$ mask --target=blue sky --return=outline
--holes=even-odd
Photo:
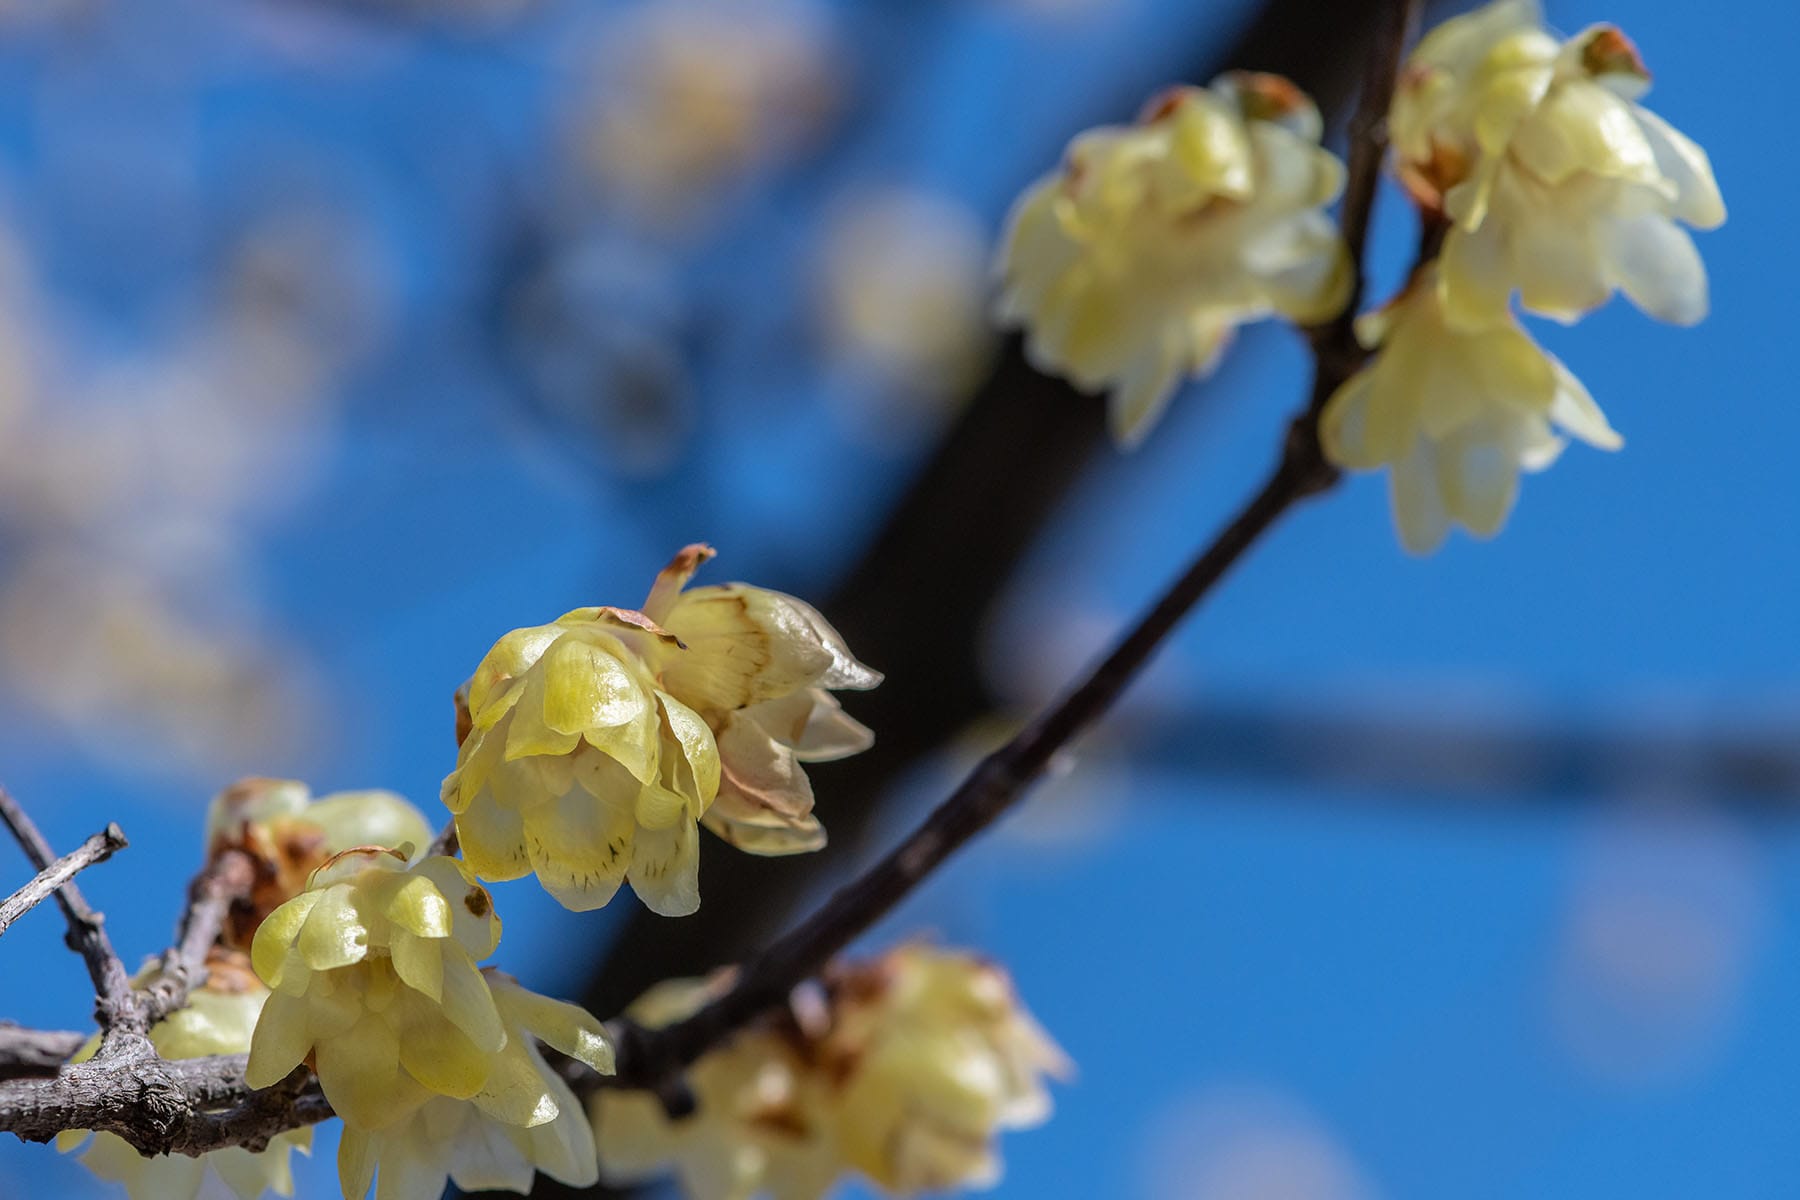
[[[1247,6],[1128,0],[1052,19],[1001,1],[831,8],[856,90],[855,123],[822,153],[761,180],[708,242],[609,281],[627,312],[695,355],[692,432],[670,472],[652,481],[612,473],[575,427],[534,419],[481,337],[480,289],[519,205],[555,208],[553,123],[564,35],[593,19],[558,3],[490,40],[466,29],[412,32],[352,7],[123,0],[79,30],[11,29],[0,47],[0,199],[71,361],[133,353],[191,327],[224,230],[270,196],[315,195],[353,216],[383,289],[380,348],[353,379],[319,475],[297,504],[254,530],[248,594],[313,667],[305,737],[256,767],[334,788],[390,786],[429,806],[452,755],[446,698],[496,634],[584,603],[633,604],[673,548],[701,537],[722,549],[715,575],[816,592],[849,560],[923,446],[873,448],[845,431],[842,389],[783,343],[806,309],[805,251],[831,199],[858,185],[907,183],[955,196],[992,232],[1012,195],[1096,112],[1153,92]],[[1800,840],[1786,821],[1735,816],[1729,797],[1650,777],[1550,805],[1526,795],[1380,797],[1354,785],[1227,780],[1132,761],[1129,712],[1076,775],[954,865],[881,931],[889,939],[923,927],[1009,963],[1027,1000],[1081,1066],[1049,1128],[1007,1138],[1005,1197],[1777,1197],[1800,1180]],[[1505,533],[1415,561],[1397,548],[1382,479],[1361,478],[1285,520],[1170,647],[1136,700],[1205,734],[1209,704],[1544,727],[1640,727],[1677,740],[1753,728],[1800,737],[1800,497],[1792,453],[1800,438],[1785,317],[1800,263],[1790,209],[1800,176],[1783,135],[1796,16],[1770,0],[1718,12],[1648,0],[1634,5],[1550,4],[1557,27],[1622,21],[1657,76],[1647,103],[1710,149],[1731,219],[1699,240],[1712,276],[1713,315],[1691,331],[1660,326],[1618,301],[1573,329],[1533,328],[1587,383],[1628,443],[1618,455],[1578,447],[1526,486]],[[1034,550],[995,650],[1073,669],[1160,586],[1264,472],[1307,369],[1297,338],[1274,327],[1250,332],[1217,381],[1183,396],[1144,450],[1103,461]],[[117,819],[133,848],[83,879],[129,958],[162,947],[199,847],[198,818],[223,769],[143,770],[55,727],[15,697],[0,745],[4,779],[62,847]],[[7,932],[0,1016],[69,1029],[86,1021],[86,980],[48,910]],[[546,991],[579,981],[567,940],[597,938],[609,918],[566,914],[520,883],[499,893],[509,932],[498,961]],[[0,1142],[0,1195],[97,1195],[85,1173],[44,1149]],[[1375,271],[1392,284],[1411,234],[1392,192],[1377,215]],[[334,1195],[324,1149],[302,1175],[301,1196]]]

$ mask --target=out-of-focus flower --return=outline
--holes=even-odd
[[[504,974],[488,969],[485,974],[507,1039],[482,1089],[468,1100],[437,1096],[384,1130],[369,1130],[346,1124],[339,1159],[340,1184],[347,1200],[363,1200],[379,1168],[379,1200],[438,1200],[451,1180],[463,1191],[504,1190],[527,1193],[538,1171],[578,1189],[593,1185],[598,1177],[592,1130],[578,1100],[544,1059],[537,1046],[538,1039],[606,1075],[613,1070],[613,1051],[598,1021],[582,1009],[528,991]]]
[[[869,732],[846,715],[825,688],[873,687],[881,677],[857,662],[820,614],[791,597],[739,584],[680,590],[712,550],[691,545],[660,574],[641,612],[607,607],[578,609],[547,625],[516,630],[503,637],[483,660],[467,686],[468,733],[443,791],[469,862],[484,879],[513,879],[532,872],[564,906],[584,911],[605,904],[625,880],[654,912],[683,916],[699,907],[697,825],[700,820],[733,844],[760,854],[816,849],[823,841],[802,763],[844,756],[869,745]]]
[[[1135,127],[1094,129],[1071,142],[1063,167],[1025,192],[1013,210],[1001,260],[1001,319],[1027,328],[1026,352],[1040,368],[1065,375],[1084,389],[1110,391],[1113,435],[1129,445],[1143,439],[1183,377],[1209,374],[1238,325],[1277,314],[1303,324],[1335,316],[1349,295],[1350,268],[1343,242],[1321,208],[1342,190],[1343,164],[1319,145],[1321,118],[1311,101],[1288,81],[1273,75],[1233,72],[1207,88],[1177,87],[1153,102]]]
[[[304,1128],[280,1133],[259,1153],[234,1146],[195,1157],[177,1154],[145,1157],[116,1134],[97,1133],[80,1161],[101,1178],[122,1183],[133,1200],[195,1200],[211,1175],[224,1183],[242,1200],[253,1200],[268,1190],[287,1197],[294,1191],[289,1158],[291,1150],[310,1151],[311,1129]],[[270,992],[257,980],[240,953],[216,951],[208,962],[208,981],[190,993],[188,1005],[156,1024],[148,1033],[152,1044],[162,1058],[177,1059],[244,1053],[250,1048],[254,1026]],[[88,1140],[88,1130],[72,1130],[58,1135],[57,1148],[67,1153]],[[71,1061],[84,1062],[99,1049],[98,1034]],[[140,987],[155,981],[154,969],[133,980]]]
[[[493,952],[501,932],[488,894],[462,862],[440,856],[408,868],[397,852],[364,848],[344,851],[315,872],[307,890],[274,911],[259,927],[251,949],[255,971],[274,991],[264,1008],[250,1048],[246,1079],[252,1087],[270,1087],[311,1056],[322,1090],[346,1125],[373,1131],[393,1125],[439,1094],[467,1100],[481,1092],[500,1063],[508,1039],[489,986],[475,962]]]
[[[987,292],[988,243],[975,216],[950,198],[898,187],[847,201],[829,225],[824,240],[818,307],[831,353],[861,382],[897,396],[915,410],[925,401],[959,398],[986,360],[992,334],[982,314]],[[893,415],[880,426],[885,433],[904,419]]]
[[[698,1105],[694,1114],[671,1122],[659,1100],[649,1092],[603,1089],[590,1101],[602,1176],[614,1186],[648,1181],[673,1169],[693,1200],[744,1200],[765,1195],[787,1200],[812,1200],[826,1193],[844,1166],[833,1147],[824,1081],[808,1062],[803,1044],[786,1021],[752,1026],[694,1063],[686,1077]],[[721,980],[674,979],[657,984],[630,1007],[629,1015],[640,1024],[654,1029],[688,1016],[710,999]]]
[[[1043,1076],[1067,1071],[1066,1058],[1021,1007],[1003,970],[973,956],[910,944],[869,963],[833,968],[812,1000],[743,1033],[697,1062],[690,1074],[699,1110],[685,1121],[671,1123],[652,1097],[604,1091],[592,1102],[603,1174],[615,1182],[631,1182],[673,1168],[695,1200],[736,1200],[766,1194],[790,1200],[816,1200],[839,1174],[857,1171],[896,1195],[989,1185],[1000,1177],[995,1134],[1042,1123],[1051,1107]],[[632,1011],[651,1026],[681,1017],[705,1000],[709,985],[686,981],[654,988]]]
[[[638,220],[679,229],[711,216],[726,192],[748,175],[793,153],[818,132],[835,105],[839,86],[831,37],[823,12],[805,0],[749,5],[712,0],[655,0],[604,29],[589,99],[575,119],[575,149],[602,193]]]
[[[1458,325],[1504,324],[1508,297],[1516,289],[1526,309],[1567,322],[1598,306],[1619,289],[1649,315],[1680,324],[1694,324],[1707,312],[1705,268],[1683,223],[1707,230],[1722,223],[1726,213],[1706,154],[1696,144],[1634,101],[1648,87],[1649,75],[1633,44],[1613,26],[1595,26],[1562,43],[1543,30],[1537,0],[1496,0],[1482,9],[1444,23],[1421,41],[1405,71],[1389,121],[1400,175],[1420,203],[1451,218],[1440,279],[1450,320]]]
[[[1453,522],[1484,538],[1500,530],[1516,499],[1519,472],[1541,470],[1557,458],[1566,443],[1553,427],[1602,449],[1617,449],[1623,442],[1578,379],[1534,342],[1515,321],[1477,329],[1456,328],[1447,319],[1434,271],[1421,272],[1394,303],[1358,319],[1356,333],[1365,346],[1380,349],[1373,360],[1332,395],[1322,415],[1321,434],[1327,455],[1340,466],[1362,470],[1389,467],[1394,515],[1403,543],[1412,553],[1428,553],[1440,546]]]
[[[396,793],[378,790],[340,792],[313,800],[307,786],[297,781],[250,776],[217,793],[208,810],[205,829],[208,856],[215,856],[227,849],[245,850],[256,865],[256,875],[248,904],[234,907],[224,933],[230,943],[247,948],[262,920],[277,907],[301,892],[313,872],[334,855],[354,847],[375,847],[402,851],[410,858],[420,857],[432,843],[433,831],[420,811]]]
[[[990,961],[921,944],[909,944],[830,983],[840,998],[833,1008],[834,1024],[822,1047],[827,1073],[841,1076],[836,1127],[846,1160],[883,1187],[906,1193],[997,1183],[1001,1170],[993,1139],[999,1131],[1033,1127],[1048,1119],[1052,1103],[1043,1076],[1066,1074],[1071,1068],[1062,1052],[1021,1006],[1006,973]]]

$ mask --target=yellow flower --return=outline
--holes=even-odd
[[[592,1104],[603,1176],[615,1183],[635,1182],[673,1168],[694,1200],[742,1200],[765,1194],[787,1200],[817,1200],[841,1174],[857,1171],[891,1193],[906,1194],[992,1184],[1001,1171],[992,1140],[999,1131],[1041,1124],[1051,1109],[1042,1076],[1067,1072],[1068,1061],[1019,1004],[1004,971],[972,956],[911,944],[869,963],[829,970],[816,1004],[766,1020],[701,1058],[688,1074],[698,1107],[694,1116],[672,1123],[652,1096],[601,1091]],[[689,1013],[705,999],[711,985],[677,980],[652,990],[631,1011],[643,1023],[656,1026]]]
[[[703,717],[716,739],[720,773],[717,795],[703,818],[707,828],[737,848],[756,854],[777,855],[814,851],[825,844],[825,833],[813,813],[814,796],[802,763],[832,761],[863,751],[873,743],[873,733],[843,711],[830,690],[864,690],[878,686],[883,676],[857,661],[840,635],[817,610],[790,595],[737,583],[684,589],[697,568],[714,554],[707,546],[689,546],[660,573],[642,611],[678,639],[682,648],[657,647],[663,684]]]
[[[1405,71],[1389,120],[1399,172],[1419,202],[1450,217],[1440,281],[1451,321],[1464,326],[1505,324],[1508,296],[1517,289],[1524,308],[1569,323],[1620,290],[1649,315],[1684,325],[1699,321],[1708,307],[1705,269],[1690,237],[1678,222],[1708,230],[1722,223],[1726,213],[1707,156],[1699,146],[1634,101],[1648,87],[1649,75],[1631,42],[1613,26],[1594,26],[1562,44],[1542,29],[1536,0],[1496,0],[1482,9],[1444,23],[1420,42]]]
[[[641,612],[608,607],[578,609],[550,624],[509,632],[485,657],[467,686],[468,734],[441,795],[454,813],[465,856],[481,877],[505,881],[532,872],[564,906],[582,911],[606,904],[625,880],[656,913],[685,916],[699,905],[697,827],[700,820],[743,849],[769,854],[817,848],[824,838],[811,814],[812,793],[798,762],[840,757],[868,746],[869,732],[843,714],[825,688],[872,687],[881,677],[857,663],[818,613],[791,597],[738,584],[681,591],[710,548],[688,547],[660,575]]]
[[[268,1190],[287,1197],[294,1191],[289,1158],[290,1150],[310,1151],[311,1129],[299,1129],[278,1134],[260,1153],[234,1146],[195,1157],[177,1154],[145,1157],[121,1138],[107,1132],[96,1135],[80,1161],[100,1178],[122,1183],[133,1200],[193,1200],[214,1176],[242,1200],[253,1200]],[[155,1025],[148,1033],[153,1046],[166,1060],[243,1053],[250,1048],[253,1028],[269,994],[237,954],[217,951],[210,961],[207,984],[191,992],[188,1005]],[[57,1148],[67,1153],[88,1140],[88,1130],[71,1130],[58,1135]],[[71,1061],[84,1062],[99,1048],[98,1034]],[[140,987],[154,981],[154,972],[141,975],[135,982]]]
[[[1042,369],[1063,374],[1085,390],[1111,390],[1110,419],[1115,438],[1130,445],[1142,440],[1183,377],[1209,374],[1238,325],[1276,314],[1311,324],[1335,316],[1347,299],[1351,276],[1347,252],[1322,208],[1342,191],[1342,163],[1318,145],[1322,123],[1312,102],[1284,78],[1233,72],[1207,88],[1177,87],[1153,103],[1135,127],[1090,130],[1071,142],[1063,169],[1038,182],[1015,204],[1000,261],[1003,283],[1001,319],[1027,328],[1027,354]]]
[[[1042,1076],[1068,1074],[1068,1060],[1019,1003],[1005,971],[974,956],[911,943],[833,982],[841,997],[822,1049],[826,1073],[839,1076],[835,1125],[844,1159],[886,1189],[904,1193],[989,1185],[1000,1179],[1000,1162],[993,1143],[998,1131],[1033,1127],[1048,1119],[1052,1104]]]
[[[438,1094],[467,1100],[482,1092],[508,1040],[489,987],[475,962],[493,952],[501,930],[489,896],[462,863],[436,856],[409,868],[395,852],[368,848],[340,853],[315,873],[308,888],[266,918],[253,940],[252,961],[256,972],[273,991],[256,1026],[245,1079],[253,1087],[269,1087],[306,1060],[313,1064],[327,1099],[347,1125],[375,1131],[403,1119]]]
[[[491,970],[485,971],[507,1040],[483,1088],[468,1100],[436,1096],[385,1129],[368,1130],[346,1125],[340,1146],[339,1173],[344,1197],[362,1200],[380,1171],[379,1200],[438,1200],[451,1180],[463,1191],[501,1190],[528,1193],[537,1170],[577,1189],[593,1185],[598,1176],[592,1131],[579,1102],[536,1047],[539,1040],[605,1074],[613,1070],[613,1052],[599,1023],[582,1009],[529,992],[507,976]]]
[[[422,855],[432,842],[433,831],[420,811],[395,793],[375,790],[336,793],[313,800],[306,785],[297,781],[250,776],[219,792],[209,807],[205,828],[209,856],[231,848],[246,851],[256,863],[256,875],[248,905],[233,907],[224,931],[226,943],[246,949],[266,915],[304,889],[310,874],[332,856],[349,848],[371,846],[402,850],[410,857]]]
[[[672,1169],[693,1200],[745,1200],[765,1194],[783,1200],[815,1200],[826,1193],[843,1168],[832,1134],[823,1081],[802,1057],[802,1043],[788,1030],[763,1026],[751,1027],[695,1063],[686,1077],[698,1105],[694,1115],[671,1122],[660,1101],[648,1092],[601,1089],[590,1101],[602,1177],[614,1187],[646,1182]],[[658,984],[632,1005],[629,1015],[648,1028],[668,1024],[697,1010],[712,994],[716,981],[677,979]]]
[[[1322,416],[1321,435],[1328,458],[1346,468],[1365,470],[1390,467],[1393,510],[1403,544],[1414,553],[1429,553],[1441,545],[1452,522],[1483,538],[1500,530],[1516,498],[1519,473],[1548,467],[1565,446],[1553,426],[1601,449],[1616,449],[1623,443],[1584,387],[1559,361],[1544,352],[1510,316],[1503,325],[1466,330],[1449,324],[1433,272],[1427,270],[1387,308],[1358,319],[1357,334],[1366,346],[1380,348],[1375,359],[1331,396]]]

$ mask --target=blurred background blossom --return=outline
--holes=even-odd
[[[676,546],[703,537],[722,551],[706,580],[744,579],[813,598],[889,683],[848,705],[877,728],[875,751],[814,775],[832,846],[814,862],[759,862],[730,901],[721,857],[705,859],[708,902],[670,953],[729,958],[728,916],[774,924],[885,841],[1095,653],[1263,473],[1307,374],[1299,338],[1262,326],[1130,457],[1101,448],[1100,407],[1032,375],[988,324],[991,249],[1010,201],[1086,126],[1126,119],[1161,86],[1235,66],[1295,70],[1341,115],[1357,5],[1236,0],[49,0],[0,4],[0,772],[63,847],[117,819],[134,845],[86,878],[128,957],[165,943],[210,794],[250,770],[334,789],[390,786],[428,807],[453,759],[449,694],[499,632],[588,603],[630,604]],[[1586,380],[1628,441],[1620,456],[1581,455],[1536,482],[1502,538],[1413,563],[1396,551],[1380,480],[1359,479],[1275,532],[1039,798],[877,931],[870,947],[925,929],[997,956],[1081,1068],[1048,1130],[1008,1138],[1002,1196],[1310,1200],[1398,1197],[1788,1196],[1794,1188],[1800,1001],[1800,666],[1791,365],[1777,330],[1797,250],[1779,239],[1795,170],[1746,114],[1784,111],[1791,11],[1761,0],[1726,18],[1662,0],[1627,6],[1550,0],[1556,27],[1621,20],[1656,72],[1656,107],[1710,148],[1733,218],[1704,241],[1716,311],[1698,330],[1668,331],[1615,304],[1574,330],[1532,329]],[[638,989],[620,960],[672,941],[621,903],[584,918],[508,886],[503,965],[540,990],[620,1004]],[[8,931],[0,1018],[77,1027],[92,998],[52,919]],[[0,1143],[0,1195],[103,1195],[80,1166],[37,1148]],[[1397,285],[1414,231],[1391,190],[1376,215],[1375,295]],[[330,1195],[333,1148],[323,1137],[298,1194]]]

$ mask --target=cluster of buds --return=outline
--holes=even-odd
[[[441,797],[454,814],[464,855],[481,878],[506,881],[531,873],[566,907],[583,911],[605,905],[624,881],[658,914],[687,915],[699,907],[697,830],[701,822],[737,848],[762,855],[812,851],[825,844],[803,763],[844,757],[869,747],[873,735],[841,710],[830,690],[873,688],[882,677],[854,659],[843,640],[815,609],[788,595],[740,584],[685,588],[712,549],[687,546],[659,575],[640,611],[604,607],[577,609],[552,623],[508,632],[488,653],[465,688],[466,730],[456,768],[444,781]]]
[[[1421,554],[1439,547],[1454,524],[1485,537],[1501,528],[1515,501],[1520,473],[1547,467],[1571,437],[1611,450],[1622,442],[1578,379],[1526,335],[1512,308],[1570,323],[1621,291],[1650,316],[1684,325],[1707,312],[1706,272],[1686,228],[1715,228],[1726,214],[1707,156],[1697,145],[1637,103],[1650,78],[1633,44],[1614,26],[1596,26],[1564,41],[1544,30],[1536,0],[1499,0],[1432,30],[1405,64],[1388,118],[1396,175],[1422,213],[1433,247],[1398,298],[1354,327],[1374,361],[1330,396],[1319,431],[1327,457],[1347,469],[1390,469],[1394,513],[1404,545]],[[1024,326],[1031,361],[1090,390],[1110,389],[1113,434],[1127,444],[1141,439],[1183,377],[1208,373],[1238,324],[1276,314],[1303,326],[1336,317],[1346,303],[1354,268],[1322,209],[1344,186],[1342,165],[1319,145],[1320,121],[1311,101],[1279,77],[1235,73],[1206,88],[1179,88],[1154,101],[1135,127],[1095,129],[1074,139],[1062,168],[1027,191],[1016,204],[1000,259],[1002,319]]]
[[[615,1183],[637,1182],[673,1170],[693,1200],[739,1200],[764,1193],[794,1200],[817,1200],[845,1172],[856,1172],[893,1195],[990,1185],[999,1178],[996,1133],[1040,1124],[1052,1106],[1043,1077],[1067,1074],[1068,1061],[1020,1004],[1004,971],[983,959],[911,943],[870,962],[834,967],[815,990],[798,993],[791,1010],[745,1031],[695,1064],[689,1078],[699,1105],[694,1116],[672,1121],[652,1096],[602,1090],[592,1107],[604,1175]],[[661,984],[633,1007],[634,1016],[651,1025],[679,1019],[702,1004],[713,986],[696,980]]]
[[[1613,26],[1596,26],[1562,42],[1543,29],[1535,0],[1496,0],[1482,9],[1444,23],[1423,39],[1405,67],[1389,119],[1397,173],[1415,202],[1444,235],[1439,260],[1418,270],[1400,298],[1358,324],[1359,338],[1378,356],[1330,399],[1321,429],[1327,453],[1342,466],[1359,469],[1390,468],[1394,512],[1404,545],[1421,554],[1440,546],[1453,523],[1483,537],[1498,531],[1514,503],[1520,472],[1540,469],[1558,457],[1567,434],[1607,450],[1622,443],[1579,381],[1524,333],[1511,308],[1571,323],[1621,290],[1648,315],[1679,324],[1698,322],[1707,309],[1706,272],[1684,224],[1705,230],[1723,222],[1724,207],[1706,155],[1698,146],[1635,102],[1648,85],[1649,75],[1633,44]]]

